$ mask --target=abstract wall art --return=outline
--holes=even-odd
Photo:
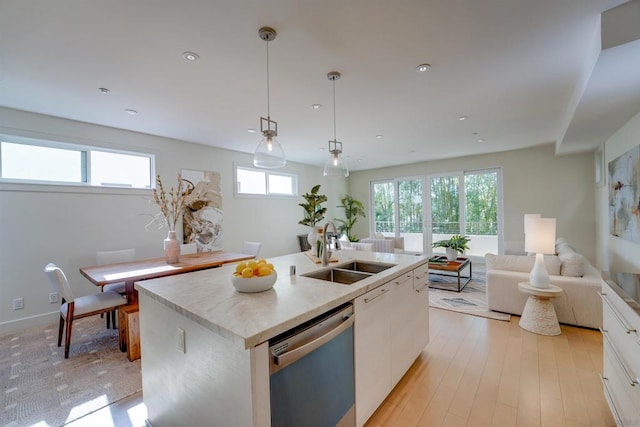
[[[185,201],[185,207],[183,217],[183,229],[184,243],[196,242],[198,253],[218,250],[222,250],[223,224],[222,195],[221,196],[220,176],[219,172],[202,171],[183,169],[181,172],[182,178],[193,184],[194,188]]]
[[[640,244],[640,144],[617,158],[609,162],[608,166],[609,202],[609,224],[610,234]]]

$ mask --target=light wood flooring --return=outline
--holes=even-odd
[[[369,421],[366,427],[463,426],[491,426],[495,427],[526,426],[572,427],[583,426],[616,426],[603,396],[599,375],[602,370],[602,340],[598,331],[561,325],[562,335],[553,337],[541,336],[525,331],[518,326],[519,317],[513,315],[510,323],[436,309],[430,309],[430,344]],[[140,393],[68,425],[73,427],[92,426],[137,427],[144,426],[145,410]]]

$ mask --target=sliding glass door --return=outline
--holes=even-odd
[[[404,237],[404,246],[406,252],[423,252],[424,248],[423,234],[424,214],[424,203],[423,198],[424,178],[402,179],[372,183],[373,219],[371,227],[374,233],[380,233],[388,237]]]
[[[467,255],[482,257],[486,252],[500,253],[501,245],[500,232],[501,188],[499,168],[428,176],[424,178],[402,178],[384,181],[372,182],[372,230],[387,236],[404,236],[406,252],[432,254],[431,244],[435,241],[447,239],[456,234],[466,235],[471,238]],[[434,251],[444,253],[443,249],[438,248]]]

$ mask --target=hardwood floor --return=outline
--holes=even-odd
[[[436,309],[430,309],[430,344],[367,423],[366,427],[395,426],[409,427],[420,426],[491,426],[496,427],[519,426],[616,426],[603,395],[599,375],[602,371],[602,344],[600,332],[592,330],[561,325],[562,334],[554,337],[536,335],[518,327],[519,316],[512,316],[511,322],[493,320]]]
[[[556,427],[599,426],[616,426],[604,398],[599,376],[602,370],[602,340],[598,331],[561,325],[562,335],[551,337],[538,335],[525,331],[518,326],[519,317],[513,315],[510,323],[436,309],[430,309],[430,344],[368,422],[366,427],[463,426],[475,427],[542,426]],[[147,414],[140,393],[81,419],[69,425],[75,427],[88,426],[141,427]]]

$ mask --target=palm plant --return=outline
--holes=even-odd
[[[346,195],[340,199],[341,204],[336,207],[344,209],[345,215],[345,220],[336,218],[334,219],[339,225],[339,231],[347,236],[348,240],[354,242],[358,241],[358,237],[352,234],[352,230],[356,221],[359,216],[366,217],[365,213],[365,209],[362,203],[354,198],[350,195]]]

